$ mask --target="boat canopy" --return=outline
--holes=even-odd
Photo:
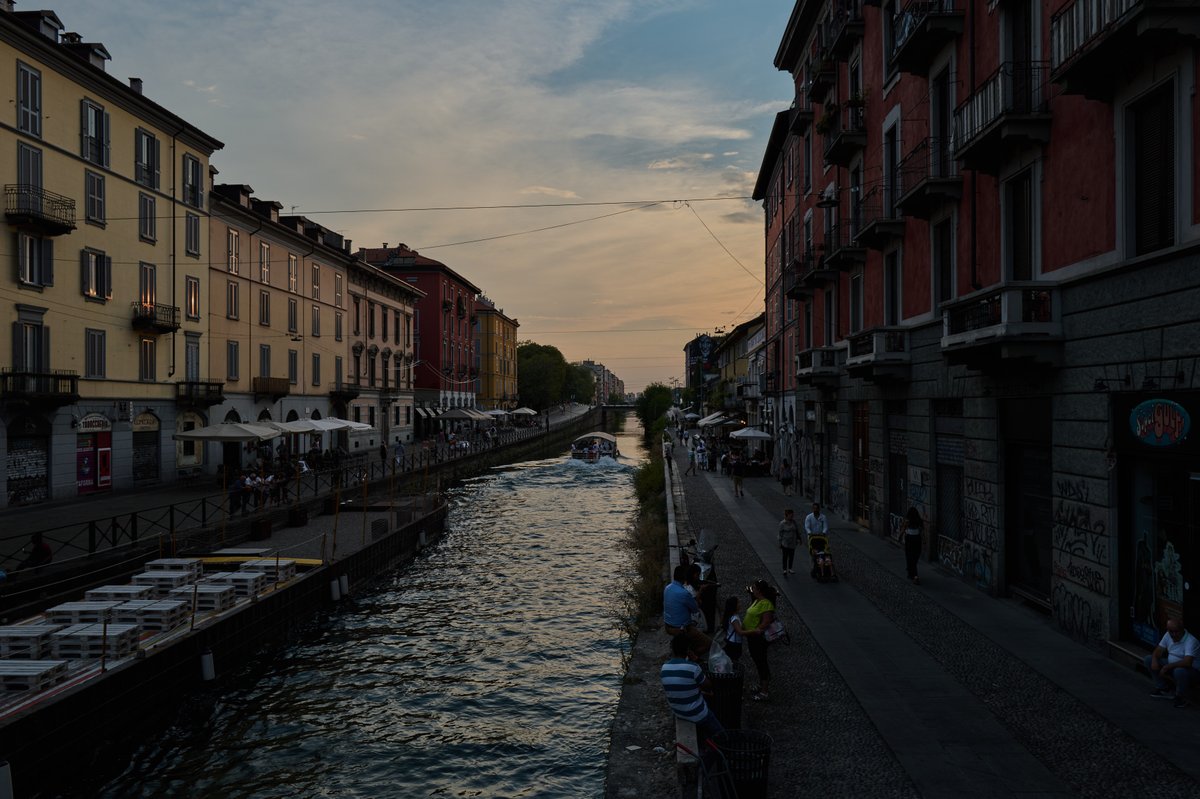
[[[592,432],[580,436],[575,439],[575,442],[578,442],[589,439],[600,439],[611,443],[615,445],[617,442],[615,436],[604,432]]]

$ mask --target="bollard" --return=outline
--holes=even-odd
[[[349,584],[348,575],[344,574],[338,578],[338,580],[340,591],[342,596],[349,596]]]
[[[341,598],[341,594],[339,580],[335,578],[330,583],[330,591],[332,602],[338,602]]]
[[[215,670],[213,653],[210,648],[206,648],[201,655],[201,669],[203,681],[211,681],[215,679]]]

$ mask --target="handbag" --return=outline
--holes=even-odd
[[[763,632],[763,636],[768,643],[772,643],[783,639],[785,642],[790,643],[787,633],[781,621],[777,620],[766,627]]]

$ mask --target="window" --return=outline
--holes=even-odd
[[[931,245],[932,273],[934,282],[933,291],[935,306],[955,298],[954,276],[955,270],[952,220],[948,218],[932,225],[931,230]]]
[[[260,283],[270,284],[270,245],[266,242],[260,242],[259,253],[259,261]]]
[[[836,290],[831,288],[824,291],[824,306],[823,345],[830,346],[835,342],[837,329],[836,322],[837,305],[836,302]]]
[[[227,286],[227,318],[232,319],[239,319],[239,287],[237,282],[233,281],[228,281]]]
[[[1175,201],[1176,169],[1174,81],[1166,81],[1129,106],[1127,113],[1127,158],[1129,177],[1125,184],[1129,187],[1128,209],[1132,218],[1131,234],[1132,254],[1136,256],[1171,246],[1175,243],[1176,205]]]
[[[35,312],[26,316],[23,312],[21,321],[14,323],[13,371],[43,372],[49,369],[49,329],[44,327],[41,321],[41,312]]]
[[[320,298],[320,267],[316,264],[312,264],[312,299],[319,300]]]
[[[234,274],[240,274],[240,232],[230,227],[227,231],[227,271]]]
[[[887,0],[881,9],[881,17],[883,24],[882,36],[884,73],[884,80],[889,80],[894,76],[896,69],[893,59],[897,38],[896,24],[902,20],[899,16],[898,0]],[[913,20],[903,17],[911,25]]]
[[[367,385],[370,387],[374,387],[376,383],[377,373],[377,369],[376,358],[368,356],[367,361],[368,381]]]
[[[185,312],[188,319],[198,320],[200,317],[200,278],[193,276],[186,276],[185,281]]]
[[[41,137],[41,76],[39,71],[22,63],[18,62],[18,85],[17,89],[18,103],[18,113],[17,126],[19,130],[37,137]]]
[[[288,315],[287,320],[288,328],[288,332],[293,333],[298,332],[298,313],[297,300],[289,297],[288,304]]]
[[[81,251],[81,287],[82,293],[85,297],[104,300],[112,298],[111,258],[100,251],[86,249]]]
[[[259,324],[270,326],[270,293],[264,290],[260,291],[259,314]]]
[[[340,274],[334,274],[335,286],[334,303],[336,307],[341,308],[343,299],[343,276]]]
[[[902,278],[899,251],[893,251],[885,254],[884,271],[884,325],[889,326],[898,325],[903,317],[902,306]]]
[[[289,383],[295,386],[298,382],[298,355],[297,350],[289,349],[287,359],[287,372]]]
[[[297,256],[290,254],[288,256],[288,290],[293,293],[298,293],[298,263]]]
[[[200,220],[200,216],[189,212],[185,216],[185,246],[187,255],[199,257],[200,253],[201,231]]]
[[[367,334],[368,338],[375,338],[375,306],[373,302],[368,302],[367,307]]]
[[[802,182],[802,189],[805,194],[811,191],[812,182],[811,178],[812,172],[812,160],[811,139],[811,135],[805,135],[802,140],[803,171]]]
[[[156,265],[143,262],[139,264],[139,302],[144,306],[152,309],[156,304]]]
[[[107,167],[110,163],[110,117],[103,107],[85,99],[81,101],[81,155],[84,159],[98,166]]]
[[[183,158],[183,201],[186,205],[196,208],[203,208],[204,202],[204,188],[202,168],[201,162],[193,156],[185,154]]]
[[[227,381],[237,381],[239,378],[239,342],[235,341],[227,341]]]
[[[88,222],[104,224],[106,220],[105,203],[105,180],[103,175],[89,171],[85,171],[85,217]]]
[[[374,427],[376,423],[376,407],[372,405],[373,406],[368,406],[368,424]]]
[[[140,343],[139,374],[139,380],[146,382],[152,382],[156,380],[156,344],[154,339],[150,338],[141,338]]]
[[[186,332],[185,337],[185,381],[190,382],[198,382],[200,378],[200,362],[201,354],[200,341],[201,333]]]
[[[897,128],[894,124],[884,132],[883,165],[885,216],[890,219],[897,217],[896,204],[899,197],[900,187],[900,175],[898,166],[900,159],[899,149],[900,145]]]
[[[340,312],[335,312],[335,340],[339,341],[343,341],[343,314]]]
[[[139,236],[142,240],[152,242],[156,241],[156,199],[150,195],[139,193]]]
[[[863,322],[863,276],[860,272],[850,276],[849,315],[849,333],[858,333],[862,328]]]
[[[393,321],[394,339],[397,344],[403,344],[402,337],[403,328],[401,322],[401,315],[399,311],[393,311]]]
[[[315,337],[320,337],[320,307],[317,305],[312,305],[312,316],[310,334]]]
[[[148,188],[158,189],[160,185],[160,154],[161,150],[159,140],[150,132],[140,128],[135,131],[135,181]]]
[[[261,377],[271,377],[271,349],[270,345],[260,344],[260,356],[259,373]]]
[[[813,310],[812,301],[807,301],[804,305],[804,323],[805,349],[811,349],[814,345]]]
[[[353,301],[354,321],[354,329],[353,334],[357,336],[361,335],[361,325],[360,321],[361,313],[361,302],[359,297],[354,297]]]
[[[382,340],[386,342],[388,339],[388,314],[386,308],[381,308],[380,316],[381,330],[381,334]]]
[[[37,287],[53,285],[53,239],[34,236],[24,232],[18,232],[16,236],[17,244],[17,268],[18,278],[22,284]]]
[[[311,382],[313,386],[320,386],[320,354],[315,352],[312,356],[312,380]]]
[[[1007,181],[1004,186],[1005,253],[1009,279],[1017,281],[1032,280],[1035,272],[1034,215],[1033,184],[1031,169],[1026,169]]]
[[[101,379],[106,377],[106,334],[104,330],[85,328],[85,362],[84,377]]]
[[[357,405],[353,405],[353,421],[360,423],[362,422],[361,406]]]

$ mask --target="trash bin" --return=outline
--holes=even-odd
[[[713,742],[724,756],[738,796],[742,799],[756,799],[767,796],[768,776],[772,739],[767,733],[753,730],[726,729],[714,736]]]
[[[733,672],[727,673],[708,673],[713,687],[713,695],[707,699],[709,708],[725,728],[739,728],[741,724],[741,714],[744,685],[744,667],[739,663],[735,663]]]

